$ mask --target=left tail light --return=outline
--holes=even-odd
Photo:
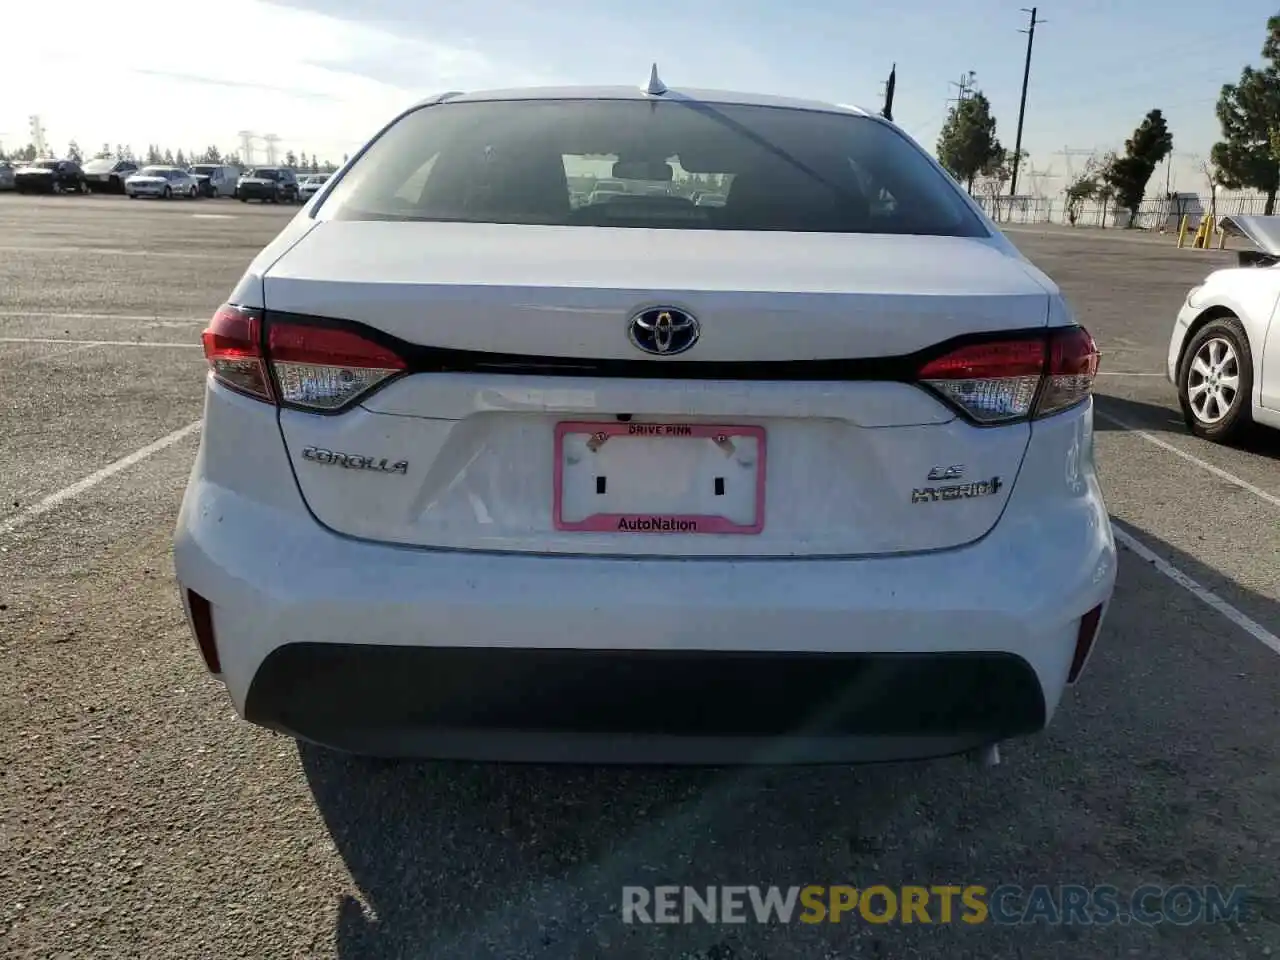
[[[205,353],[214,379],[234,390],[263,401],[315,412],[333,412],[343,409],[388,380],[406,371],[409,365],[396,352],[352,330],[345,328],[269,320],[260,312],[226,304],[217,311],[209,327],[202,335]]]

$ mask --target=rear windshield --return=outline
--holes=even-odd
[[[250,171],[247,175],[248,178],[255,179],[266,179],[275,180],[279,179],[281,175],[279,171],[275,169],[263,168],[257,168]]]
[[[198,164],[191,167],[192,172],[199,174],[211,174],[219,168],[215,165],[202,165]]]
[[[109,158],[100,158],[89,161],[83,168],[84,172],[89,173],[99,173],[111,171],[115,168],[117,161]]]
[[[869,117],[773,107],[614,100],[529,100],[439,104],[414,110],[389,128],[342,178],[323,204],[323,217],[342,220],[414,220],[689,229],[987,236],[984,224],[918,148],[892,128]],[[725,198],[720,203],[695,203],[699,192]]]

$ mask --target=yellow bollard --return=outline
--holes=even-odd
[[[1184,247],[1186,237],[1188,229],[1189,220],[1189,216],[1184,214],[1180,220],[1177,243],[1177,248],[1180,249]]]

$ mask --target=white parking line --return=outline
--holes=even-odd
[[[202,421],[195,421],[118,460],[72,484],[52,494],[8,519],[0,520],[0,535],[9,534],[67,501],[76,497],[107,479],[183,439],[200,428]]]
[[[1184,451],[1176,446],[1113,415],[1095,409],[1096,416],[1124,429],[1202,469],[1246,491],[1275,506],[1280,508],[1280,497]]]
[[[56,350],[28,358],[26,362],[33,363],[40,363],[77,353],[90,350],[97,348],[100,344],[92,343],[87,343],[78,345],[72,346],[67,349]]]
[[[1280,638],[1217,595],[1156,554],[1126,531],[1113,526],[1113,532],[1117,541],[1141,558],[1155,567],[1158,571],[1262,643],[1274,652],[1280,655]]]
[[[0,318],[32,318],[78,320],[116,320],[129,322],[196,324],[208,323],[208,317],[196,318],[161,317],[154,315],[132,315],[104,313],[53,312],[25,310],[0,310]]]
[[[163,347],[195,349],[202,348],[200,343],[142,341],[77,340],[73,339],[47,338],[20,338],[0,337],[0,343],[31,344],[55,344],[82,345],[86,347],[107,346],[152,347]]]
[[[1097,371],[1097,376],[1134,377],[1166,377],[1165,373],[1141,372],[1117,371]]]
[[[30,254],[38,251],[61,255],[86,254],[97,256],[107,255],[133,257],[144,257],[150,259],[173,259],[202,260],[208,258],[208,252],[159,250],[81,246],[63,246],[49,247],[2,245],[0,252],[9,253],[23,253]]]

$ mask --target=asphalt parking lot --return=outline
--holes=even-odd
[[[133,203],[114,197],[0,198],[0,955],[11,957],[399,957],[998,958],[1256,958],[1280,951],[1280,844],[1272,818],[1280,807],[1280,643],[1280,521],[1280,437],[1260,436],[1241,449],[1212,448],[1186,434],[1162,369],[1171,321],[1188,287],[1232,255],[1174,249],[1173,240],[1050,228],[1011,228],[1010,236],[1063,286],[1104,352],[1096,442],[1109,505],[1125,544],[1117,593],[1090,669],[1045,735],[1006,746],[1002,766],[986,770],[964,759],[891,766],[737,771],[512,767],[457,764],[385,765],[337,757],[241,724],[189,641],[172,577],[169,539],[198,438],[204,367],[197,334],[251,258],[296,210],[220,201]],[[1217,924],[1007,925],[923,924],[623,925],[621,887],[663,884],[975,884],[1247,887],[1242,919]]]

